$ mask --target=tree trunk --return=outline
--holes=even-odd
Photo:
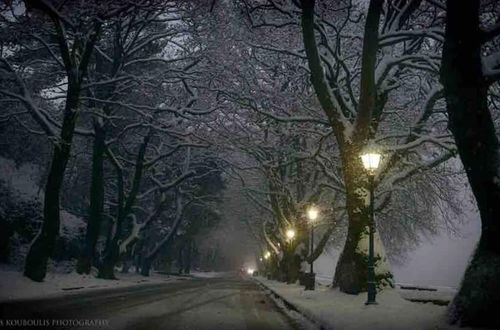
[[[297,282],[298,280],[301,267],[301,262],[302,260],[300,256],[296,254],[293,254],[289,256],[287,265],[286,276],[286,280],[287,284],[293,284]]]
[[[117,279],[114,275],[114,267],[119,258],[119,249],[118,242],[119,238],[118,231],[121,231],[121,223],[122,221],[121,216],[118,216],[116,220],[116,226],[111,220],[108,228],[106,244],[104,251],[104,257],[100,261],[98,267],[98,273],[97,277],[105,279]]]
[[[82,253],[78,261],[77,268],[77,273],[82,274],[89,274],[91,269],[92,262],[95,256],[95,250],[100,230],[104,201],[104,174],[103,167],[105,148],[105,131],[103,126],[96,120],[94,127],[95,135],[94,140],[92,160],[92,172],[90,194],[89,219],[87,224],[86,231],[85,244],[83,248]]]
[[[56,238],[58,237],[60,224],[60,192],[64,177],[66,167],[69,159],[78,111],[79,93],[79,87],[70,83],[68,90],[68,95],[65,108],[62,128],[59,141],[55,143],[52,160],[45,189],[43,216],[44,216],[41,232],[35,238],[30,248],[25,262],[24,275],[32,280],[40,282],[45,278],[48,259],[53,254]]]
[[[148,258],[144,258],[144,259],[141,266],[141,275],[146,277],[150,275],[150,271],[152,263],[152,262],[153,261]]]
[[[190,274],[192,258],[192,252],[193,246],[192,241],[189,241],[187,245],[187,249],[186,253],[185,260],[184,274]]]
[[[268,263],[269,271],[269,275],[270,279],[275,280],[279,280],[280,278],[280,272],[279,261],[277,256],[273,254],[269,259]]]
[[[116,279],[114,272],[114,268],[119,259],[120,255],[119,248],[119,243],[120,237],[119,232],[121,232],[123,220],[121,216],[118,216],[116,220],[116,225],[115,232],[112,239],[110,239],[108,244],[104,252],[104,257],[101,261],[98,268],[98,273],[97,277],[104,279]],[[111,233],[114,231],[110,228]]]
[[[286,242],[286,245],[283,250],[283,257],[277,262],[278,270],[278,280],[290,284],[296,283],[299,278],[300,268],[301,270],[302,257],[296,252],[297,246],[297,242]]]
[[[446,99],[450,130],[454,136],[458,152],[463,164],[481,216],[481,237],[465,274],[459,291],[449,308],[449,322],[467,326],[481,326],[495,328],[500,328],[500,319],[497,314],[500,309],[500,221],[500,147],[491,114],[488,108],[487,98],[489,85],[483,74],[481,64],[481,34],[479,20],[479,1],[453,1],[447,0],[447,17],[441,74]]]
[[[104,162],[106,131],[105,121],[101,118],[94,118],[94,130],[95,134],[94,139],[92,161],[92,169],[90,193],[89,219],[87,224],[86,231],[85,244],[77,265],[77,273],[82,274],[89,274],[95,257],[95,251],[101,226],[104,203]],[[108,62],[98,51],[95,55],[95,71],[101,75],[105,75]],[[107,84],[98,88],[95,92],[100,99],[108,99],[115,88],[115,83],[111,84]],[[114,51],[113,63],[109,76],[112,77],[116,75],[120,67],[121,59],[119,52]],[[105,104],[101,112],[108,116],[111,112],[111,107]],[[96,109],[97,103],[91,100],[90,105]],[[118,46],[114,45],[115,49]]]
[[[317,45],[314,24],[314,0],[301,0],[302,10],[302,28],[304,45],[311,74],[311,81],[320,104],[328,118],[338,144],[341,154],[348,214],[348,229],[346,242],[336,268],[333,285],[340,288],[343,292],[357,294],[366,289],[366,278],[367,272],[366,249],[362,246],[363,238],[367,236],[368,222],[368,208],[364,201],[368,195],[367,182],[364,169],[359,158],[362,148],[374,134],[373,111],[376,104],[377,94],[375,79],[375,72],[379,38],[378,34],[380,19],[383,9],[384,0],[370,0],[364,30],[362,57],[361,62],[362,66],[360,84],[360,95],[356,118],[354,122],[354,131],[345,135],[346,127],[341,118],[342,114],[341,105],[334,101],[329,87],[326,81],[324,70]],[[391,272],[386,272],[388,279],[392,278]]]
[[[104,279],[116,279],[114,272],[114,268],[117,261],[119,257],[119,251],[118,244],[114,238],[110,243],[109,249],[105,252],[105,256],[101,262],[98,269],[98,273],[97,277]]]
[[[366,289],[367,270],[365,261],[366,255],[361,252],[359,248],[359,244],[363,234],[367,234],[366,232],[368,216],[368,209],[365,201],[368,190],[362,176],[363,170],[359,157],[354,156],[358,153],[356,150],[350,158],[343,161],[344,164],[351,164],[344,172],[344,178],[346,190],[346,204],[348,216],[348,227],[346,241],[336,266],[333,286],[338,287],[343,292],[351,294],[358,294]]]
[[[151,136],[150,132],[143,138],[143,142],[140,147],[137,157],[136,165],[132,182],[132,186],[127,199],[125,200],[123,174],[120,167],[115,165],[115,168],[117,172],[118,186],[118,207],[116,221],[116,226],[114,231],[111,229],[108,233],[108,241],[109,243],[105,250],[104,255],[105,255],[99,267],[98,277],[106,279],[115,279],[114,272],[114,267],[119,260],[120,256],[120,252],[119,245],[122,239],[123,233],[124,222],[129,218],[139,190],[144,168],[144,160],[147,146],[150,140]]]
[[[140,272],[141,265],[142,261],[141,254],[137,253],[134,256],[134,264],[136,273],[139,274]]]
[[[131,264],[132,266],[132,261],[129,259],[127,258],[123,260],[121,273],[124,274],[130,273],[129,272]]]
[[[345,143],[343,147],[342,163],[346,190],[346,202],[348,217],[348,231],[345,245],[337,265],[333,285],[339,287],[342,292],[356,294],[367,289],[367,250],[361,244],[368,234],[369,222],[369,192],[366,171],[363,167],[360,158],[361,153],[369,138],[373,136],[372,126],[373,112],[377,93],[375,80],[376,57],[378,49],[378,30],[383,4],[383,0],[370,0],[364,31],[362,58],[362,69],[360,85],[360,93],[358,111],[353,134],[355,140],[354,144]]]
[[[184,245],[180,245],[178,253],[177,263],[178,267],[178,273],[181,274],[183,273],[184,269],[184,262],[183,257]]]
[[[346,188],[346,202],[348,217],[348,227],[346,241],[337,264],[333,282],[333,286],[338,288],[343,292],[351,294],[357,294],[367,290],[367,281],[369,218],[369,190],[366,172],[363,167],[359,156],[360,152],[356,147],[343,161],[343,164],[350,164],[344,167],[344,180]],[[383,246],[377,233],[375,235],[375,269],[377,285],[379,286],[386,285],[393,286],[393,276],[389,269]]]
[[[0,222],[0,263],[8,263],[9,261],[10,238],[13,234],[13,230],[9,224]]]

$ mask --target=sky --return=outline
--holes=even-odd
[[[467,209],[467,221],[463,226],[461,233],[461,237],[450,237],[450,235],[444,232],[430,240],[424,239],[420,247],[408,255],[408,259],[405,265],[398,267],[394,267],[395,276],[397,281],[404,283],[439,286],[448,286],[457,287],[459,284],[472,253],[480,235],[480,219],[476,209],[471,204],[471,208]]]

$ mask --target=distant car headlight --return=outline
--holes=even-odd
[[[247,274],[249,275],[253,275],[254,271],[254,269],[250,268],[247,269]]]

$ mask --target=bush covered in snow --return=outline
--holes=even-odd
[[[25,253],[26,247],[31,241],[38,231],[42,222],[42,207],[40,202],[37,198],[27,199],[23,198],[19,192],[5,181],[0,180],[0,262],[6,262],[17,263],[21,262],[19,257]]]
[[[19,266],[24,263],[24,258],[28,251],[29,245],[41,227],[43,215],[43,210],[41,201],[35,196],[28,196],[7,181],[0,179],[0,262],[13,264]],[[54,261],[58,263],[76,258],[79,254],[81,240],[84,235],[85,222],[80,218],[68,212],[61,210],[61,223],[60,236],[56,243],[56,252],[53,256]]]

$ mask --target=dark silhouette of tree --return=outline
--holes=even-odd
[[[480,23],[481,1],[463,1],[447,0],[446,28],[441,71],[441,81],[444,87],[449,121],[448,126],[453,135],[481,216],[481,236],[471,261],[467,268],[458,293],[451,304],[449,312],[450,321],[461,325],[500,328],[500,319],[497,314],[500,308],[500,222],[500,145],[488,103],[488,93],[490,88],[500,77],[499,52],[492,52],[483,58],[482,54],[484,45],[500,35],[499,16],[495,23],[486,30],[481,29]]]

